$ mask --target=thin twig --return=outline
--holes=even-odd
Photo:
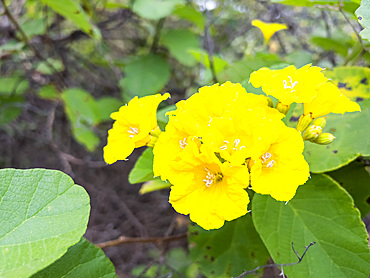
[[[359,33],[356,29],[355,27],[345,13],[345,11],[343,9],[343,4],[341,1],[338,7],[339,10],[342,14],[347,22],[351,27],[355,33],[364,51],[365,50],[366,52],[366,48],[361,37]]]
[[[140,243],[159,243],[172,241],[179,240],[183,239],[187,237],[186,233],[182,234],[176,235],[173,236],[159,237],[128,237],[122,236],[115,240],[105,242],[96,244],[96,246],[103,249],[104,248],[121,245],[125,244]]]
[[[299,256],[298,252],[294,249],[294,245],[292,241],[292,247],[293,251],[296,255],[298,259],[298,262],[282,264],[275,264],[277,263],[265,265],[259,266],[252,270],[248,271],[244,271],[243,273],[236,277],[236,278],[240,278],[253,273],[262,268],[274,267],[276,266],[281,268],[282,270],[284,266],[289,266],[299,264],[303,259],[309,248],[315,244],[317,243],[315,242],[311,242],[307,247],[306,245],[305,250],[302,255],[303,256]]]
[[[62,86],[66,87],[63,77],[60,74],[50,62],[42,56],[40,52],[35,48],[21,27],[8,8],[5,2],[5,0],[0,0],[4,8],[4,13],[9,19],[13,24],[20,34],[23,40],[30,48],[38,59],[46,63],[53,71],[58,77],[60,80]]]
[[[218,83],[218,81],[215,69],[213,57],[214,44],[209,30],[211,25],[210,20],[210,13],[208,9],[206,9],[206,16],[205,35],[205,46],[208,56],[209,64],[213,79],[214,83]]]

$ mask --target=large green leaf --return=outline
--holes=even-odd
[[[52,9],[57,13],[61,15],[70,20],[83,31],[92,36],[100,40],[101,38],[101,34],[98,28],[97,28],[90,23],[90,19],[80,5],[79,1],[71,0],[41,0],[44,4],[48,6]]]
[[[182,30],[171,30],[162,35],[162,39],[163,45],[167,46],[173,56],[179,61],[185,65],[190,66],[194,66],[197,62],[195,58],[187,50],[195,49],[199,49],[199,40],[198,36],[189,30],[184,29]]]
[[[125,72],[126,76],[121,80],[121,85],[126,89],[127,89],[131,96],[143,96],[158,93],[166,85],[170,78],[170,67],[166,60],[156,55],[152,54],[140,57],[132,62],[125,68]]]
[[[153,166],[153,149],[151,148],[147,148],[142,154],[136,162],[134,167],[131,171],[128,178],[130,183],[133,184],[140,183],[146,181],[152,180],[154,179]]]
[[[140,16],[144,18],[152,20],[156,20],[160,19],[169,15],[174,11],[177,6],[180,6],[184,4],[184,0],[135,0],[133,7],[133,11],[136,13]]]
[[[370,140],[368,127],[370,120],[370,108],[369,108],[361,112],[350,113],[343,115],[329,115],[327,118],[327,124],[323,132],[331,132],[336,138],[331,144],[324,146],[306,141],[305,146],[304,155],[306,160],[310,166],[310,171],[316,173],[322,173],[328,171],[335,170],[349,163],[361,155],[370,155]]]
[[[367,239],[368,236],[358,210],[354,208],[353,200],[341,187],[326,175],[315,175],[304,185],[299,187],[296,196],[287,204],[275,200],[269,196],[256,194],[252,202],[252,217],[256,228],[275,263],[290,263],[299,261],[291,247],[293,241],[296,250],[301,255],[309,243],[315,241],[316,245],[311,248],[300,264],[291,266],[285,266],[284,271],[288,277],[298,278],[303,277],[328,277],[367,278],[370,273],[370,252]]]
[[[173,13],[173,14],[182,19],[185,19],[193,23],[198,27],[198,31],[203,32],[205,23],[202,14],[192,5],[188,2],[187,5],[178,7]]]
[[[345,188],[352,197],[354,199],[355,205],[361,212],[361,217],[364,218],[370,211],[370,174],[366,170],[363,163],[355,161],[350,164],[346,166],[335,171],[327,173],[336,180],[341,186]]]
[[[359,21],[364,28],[360,33],[360,34],[362,38],[367,40],[370,41],[370,2],[367,0],[362,0],[361,3],[360,7],[357,9],[355,13]]]
[[[254,227],[252,221],[250,214],[240,218],[230,222],[226,222],[222,228],[216,230],[206,231],[197,225],[189,226],[189,237],[188,235],[190,253],[194,261],[198,263],[203,273],[208,277],[228,277],[240,275],[244,270],[251,270],[260,265],[266,264],[269,259],[269,255]]]
[[[114,267],[111,261],[107,258],[102,250],[84,238],[81,238],[80,242],[70,247],[66,253],[62,257],[46,268],[33,275],[32,278],[53,278],[68,277],[72,278],[77,277],[87,277],[91,278],[110,277],[117,277]]]
[[[64,254],[68,248],[78,242],[86,230],[90,210],[89,197],[86,192],[81,186],[75,185],[72,179],[60,171],[41,169],[24,170],[8,169],[1,169],[0,175],[0,277],[27,277],[49,265]]]
[[[370,70],[369,68],[353,66],[354,67],[337,67],[332,70],[328,70],[324,72],[326,77],[330,78],[331,82],[338,86],[342,93],[353,100],[357,100],[361,106],[361,98],[370,98],[370,88],[369,84],[370,80]]]

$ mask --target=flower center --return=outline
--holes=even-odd
[[[131,127],[126,131],[130,134],[129,137],[132,138],[139,133],[139,129],[134,127]]]
[[[183,150],[187,145],[186,140],[186,136],[185,138],[179,141],[180,145],[180,146]]]
[[[240,139],[235,139],[233,145],[233,150],[236,151],[238,150],[238,146],[240,142]],[[226,150],[228,147],[229,141],[226,140],[222,142],[225,143],[219,148],[222,150]],[[246,147],[244,146],[240,146],[239,149],[240,150]]]
[[[222,179],[222,174],[220,173],[215,174],[212,172],[206,167],[205,168],[207,174],[204,180],[202,181],[207,185],[205,186],[209,187],[215,182],[221,181]]]
[[[287,88],[291,89],[291,93],[295,92],[294,86],[295,87],[298,83],[298,81],[292,82],[292,78],[289,76],[288,75],[290,85],[287,84],[289,83],[285,80],[283,80],[284,89],[289,89]]]
[[[271,160],[272,156],[271,153],[268,152],[264,153],[261,157],[261,161],[263,165],[264,166],[268,168],[272,168],[275,162],[272,158]]]

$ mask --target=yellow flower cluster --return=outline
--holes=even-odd
[[[176,211],[183,214],[189,214],[192,220],[205,229],[216,229],[222,227],[225,220],[230,221],[248,213],[249,196],[245,189],[249,187],[256,192],[262,194],[269,194],[278,201],[287,201],[293,198],[299,185],[305,183],[309,176],[309,168],[302,154],[304,146],[300,133],[294,129],[286,127],[281,119],[285,116],[275,109],[269,107],[267,97],[247,93],[241,85],[227,82],[223,84],[200,88],[198,93],[185,100],[177,103],[177,109],[169,113],[170,118],[165,131],[160,136],[153,149],[154,157],[154,174],[168,181],[172,184],[169,200]]]
[[[330,113],[338,113],[343,114],[346,112],[360,111],[360,106],[355,102],[353,102],[340,92],[340,90],[325,77],[322,72],[322,68],[308,64],[297,70],[293,65],[280,70],[273,70],[266,68],[262,68],[252,73],[249,81],[256,88],[261,87],[264,93],[272,96],[278,99],[282,105],[288,106],[293,103],[304,103],[304,114],[309,115],[313,118],[321,117]]]
[[[290,66],[280,70],[273,70],[262,68],[251,74],[250,81],[255,87],[261,87],[264,92],[277,98],[279,102],[275,109],[269,106],[270,99],[265,96],[247,93],[241,85],[228,82],[200,88],[198,92],[186,100],[179,101],[176,105],[176,110],[169,112],[169,121],[164,132],[161,132],[157,124],[156,111],[160,102],[168,98],[169,94],[149,96],[141,98],[136,97],[111,116],[115,121],[108,135],[108,142],[104,149],[104,159],[109,164],[126,159],[134,149],[143,146],[153,147],[154,160],[153,165],[154,175],[172,184],[169,201],[177,212],[190,215],[190,219],[205,229],[216,229],[222,227],[225,221],[230,221],[242,216],[248,212],[249,197],[247,187],[259,194],[267,194],[279,201],[288,201],[293,198],[298,187],[306,182],[309,176],[309,167],[303,156],[304,140],[322,144],[329,144],[335,137],[328,133],[321,133],[326,123],[325,118],[313,119],[331,113],[339,113],[359,111],[360,107],[342,94],[336,86],[329,82],[318,67],[307,65],[299,69]],[[295,129],[287,127],[281,120],[293,102],[304,104],[304,113]]]

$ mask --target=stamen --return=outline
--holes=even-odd
[[[272,160],[265,166],[268,168],[274,167],[273,166],[275,162],[276,161]]]
[[[262,163],[264,163],[271,158],[271,154],[268,152],[267,152],[263,154],[261,158]]]
[[[291,89],[291,93],[295,92],[294,86],[295,87],[298,83],[298,81],[293,82],[291,77],[289,76],[288,76],[290,84],[290,86],[288,86],[288,84],[286,80],[283,80],[284,89],[289,89],[287,88]]]
[[[203,182],[207,185],[205,186],[210,187],[214,181],[215,175],[209,171],[210,170],[205,167],[205,169],[207,172],[206,179],[203,180]]]
[[[132,138],[139,133],[139,129],[134,127],[131,127],[126,131],[130,134],[129,137]]]
[[[226,150],[227,148],[227,144],[229,144],[229,141],[225,141],[227,140],[223,141],[224,145],[219,148],[222,150]]]
[[[240,142],[240,139],[235,139],[234,144],[235,149],[236,148]]]
[[[186,140],[186,136],[184,139],[179,141],[180,145],[180,147],[184,149],[187,145]]]

